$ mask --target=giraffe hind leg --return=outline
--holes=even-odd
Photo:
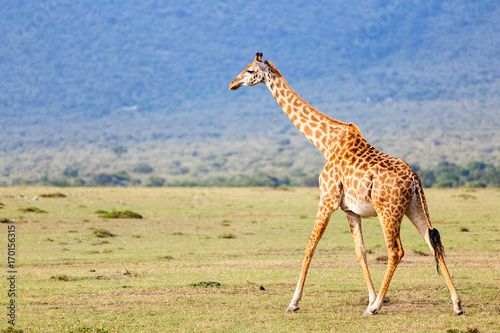
[[[388,251],[388,262],[386,272],[380,289],[375,301],[372,305],[369,305],[363,315],[370,315],[377,314],[380,309],[382,308],[384,299],[393,275],[399,263],[404,256],[404,252],[400,238],[400,228],[402,217],[393,217],[391,218],[387,217],[381,218],[381,220]]]
[[[369,271],[367,263],[366,252],[362,233],[361,220],[360,216],[352,212],[346,211],[346,215],[349,223],[352,235],[354,241],[356,254],[361,265],[365,278],[368,287],[369,297],[369,304],[370,306],[375,302],[376,298],[376,294],[371,277]]]
[[[443,246],[440,239],[440,235],[436,228],[431,229],[429,228],[425,214],[419,201],[413,200],[407,210],[406,215],[415,226],[422,236],[433,254],[434,254],[438,267],[440,267],[451,294],[453,305],[453,311],[455,315],[462,315],[464,312],[461,306],[461,299],[457,292],[447,268],[445,261]]]

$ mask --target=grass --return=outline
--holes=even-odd
[[[1,333],[23,333],[24,331],[19,329],[15,329],[13,326],[9,325],[7,328],[2,330]]]
[[[430,253],[428,250],[427,252],[419,250],[413,250],[413,254],[414,253],[421,256],[429,256],[430,254]]]
[[[82,326],[70,331],[70,333],[107,333],[110,332],[104,329],[88,326]]]
[[[499,321],[500,276],[499,189],[478,189],[474,194],[478,199],[466,200],[458,196],[463,190],[426,190],[432,221],[440,233],[446,251],[448,267],[463,301],[465,316],[451,316],[452,304],[443,276],[436,274],[434,260],[424,242],[412,224],[405,218],[401,232],[405,255],[394,275],[387,296],[388,300],[378,316],[362,317],[368,300],[365,282],[355,251],[345,214],[340,211],[334,213],[312,261],[299,311],[291,314],[284,312],[293,294],[302,263],[304,250],[313,227],[319,190],[308,188],[291,188],[287,191],[257,188],[64,188],[65,200],[38,200],[37,205],[47,214],[27,214],[20,211],[35,194],[57,192],[56,188],[25,187],[21,188],[2,188],[0,199],[5,204],[1,217],[15,222],[18,270],[18,319],[16,328],[28,332],[146,332],[178,331],[271,332],[299,331],[368,332],[495,332]],[[376,259],[387,255],[382,229],[376,218],[362,219],[369,266],[375,286],[379,288],[387,263]],[[143,219],[101,219],[94,212],[103,207],[120,207],[145,214]],[[1,227],[0,248],[7,249],[7,222]],[[100,228],[119,237],[96,238],[94,231]],[[219,282],[218,288],[193,286],[201,282]],[[6,279],[0,279],[0,292],[5,294],[8,288]],[[237,235],[234,239],[218,238],[225,233]],[[7,272],[6,258],[2,257],[0,268]],[[7,329],[6,322],[0,322],[0,330]],[[229,226],[221,225],[221,221],[230,221]]]

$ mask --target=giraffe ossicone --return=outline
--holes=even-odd
[[[327,226],[332,213],[340,207],[346,214],[354,241],[356,254],[361,265],[368,288],[369,304],[364,314],[369,315],[377,314],[381,307],[395,269],[404,255],[400,237],[400,229],[403,216],[406,215],[416,227],[434,255],[437,264],[441,269],[451,294],[454,314],[459,315],[464,313],[461,306],[461,300],[456,290],[446,265],[439,232],[431,226],[427,205],[419,177],[404,160],[395,158],[379,151],[368,143],[355,125],[338,121],[321,113],[304,101],[292,90],[276,67],[269,62],[262,60],[262,53],[257,53],[253,62],[246,67],[230,84],[229,89],[236,90],[242,86],[252,86],[263,82],[267,86],[280,106],[293,123],[325,156],[326,164],[319,178],[321,196],[313,230],[305,251],[305,256],[297,286],[291,302],[287,309],[288,312],[300,310],[298,304],[302,296],[306,277],[315,249]],[[361,216],[378,216],[383,229],[388,251],[388,266],[380,290],[376,294],[369,272],[361,225]]]

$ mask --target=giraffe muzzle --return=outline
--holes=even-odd
[[[229,90],[237,90],[242,84],[239,82],[240,81],[235,79],[235,80],[232,81],[229,86]]]

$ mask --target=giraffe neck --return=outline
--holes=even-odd
[[[346,125],[322,114],[303,100],[292,90],[283,77],[273,74],[268,74],[266,84],[269,89],[280,106],[294,124],[301,132],[305,136],[326,156],[329,150],[330,143],[329,138],[339,129],[340,124]]]

